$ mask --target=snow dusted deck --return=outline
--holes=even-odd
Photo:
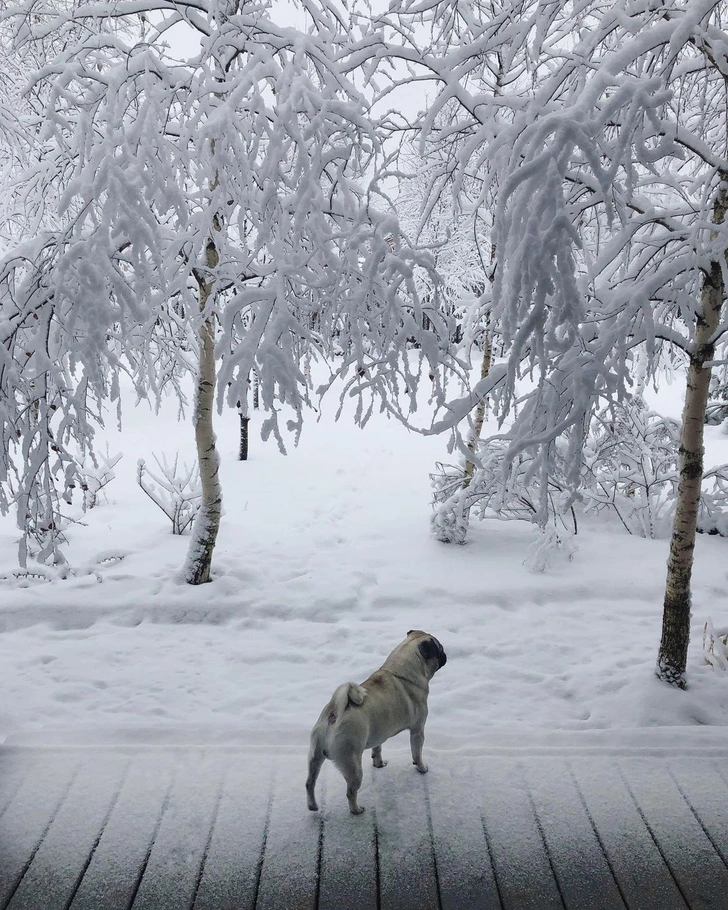
[[[15,910],[145,910],[246,910],[441,910],[553,908],[662,910],[728,908],[728,748],[704,746],[697,748],[504,748],[476,754],[429,751],[430,775],[418,776],[403,749],[391,750],[386,770],[367,769],[361,798],[368,811],[356,818],[348,814],[342,781],[328,762],[319,784],[321,813],[307,812],[304,792],[305,752],[239,747],[0,747],[0,907]]]

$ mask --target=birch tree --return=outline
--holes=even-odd
[[[433,299],[420,302],[415,279],[418,268],[431,268],[431,258],[407,246],[376,179],[382,159],[381,142],[352,76],[357,70],[346,11],[307,0],[285,11],[282,25],[269,2],[126,0],[79,5],[64,12],[34,0],[11,9],[3,19],[14,29],[15,54],[28,53],[52,37],[57,50],[29,81],[28,92],[41,85],[47,95],[42,160],[25,179],[33,200],[50,185],[62,188],[56,226],[19,244],[0,265],[0,291],[5,317],[2,327],[2,391],[8,406],[2,416],[6,470],[17,468],[15,498],[21,513],[38,491],[33,446],[54,451],[50,480],[57,479],[61,498],[70,496],[74,481],[74,451],[93,444],[93,415],[100,419],[103,399],[119,400],[121,371],[131,374],[139,396],[159,396],[162,379],[178,382],[178,368],[191,366],[197,375],[193,414],[203,493],[183,577],[192,584],[207,581],[222,508],[212,410],[242,400],[253,371],[259,377],[261,402],[268,412],[262,433],[285,445],[277,414],[284,404],[293,410],[287,428],[297,437],[312,390],[298,359],[302,346],[324,358],[336,343],[344,353],[333,372],[345,376],[344,392],[359,395],[358,420],[365,422],[377,395],[415,401],[419,376],[432,374],[436,396],[441,393],[438,363],[459,364],[449,350],[449,327]],[[18,390],[30,380],[41,385],[30,414]],[[193,40],[194,51],[175,54],[170,36],[181,31]],[[407,339],[421,338],[419,366],[406,355]],[[298,18],[309,23],[304,30],[288,24]],[[422,331],[425,310],[433,330]]]
[[[523,155],[500,202],[500,230],[507,239],[501,287],[514,297],[524,289],[514,270],[530,267],[530,253],[519,257],[514,248],[521,233],[518,195],[527,191],[533,206],[533,167],[541,166],[559,174],[561,194],[577,211],[564,211],[571,229],[580,228],[570,248],[581,247],[581,270],[576,255],[562,300],[585,301],[573,337],[610,369],[617,391],[627,378],[631,351],[638,345],[645,346],[653,364],[661,341],[682,350],[687,362],[687,384],[680,441],[679,480],[674,524],[670,547],[657,676],[675,686],[684,687],[690,620],[690,585],[703,466],[703,423],[715,346],[726,332],[721,320],[724,297],[726,183],[726,74],[720,69],[728,39],[719,26],[721,3],[695,2],[604,9],[597,6],[581,24],[582,41],[575,50],[575,60],[590,60],[589,69],[569,63],[555,70],[553,79],[562,102],[565,86],[573,85],[571,99],[556,114],[544,113],[535,129],[523,129],[514,151]],[[597,328],[585,337],[586,316]],[[592,231],[586,232],[579,221],[588,223],[591,212]]]
[[[634,352],[643,351],[652,372],[665,345],[679,351],[687,368],[687,386],[682,426],[678,502],[670,552],[657,676],[676,686],[684,686],[690,611],[690,576],[702,472],[702,426],[711,366],[726,329],[723,307],[728,229],[725,223],[727,152],[726,143],[726,35],[721,24],[725,5],[717,0],[594,3],[505,2],[485,13],[483,5],[399,3],[391,34],[406,35],[396,53],[422,78],[437,82],[440,91],[417,125],[426,137],[441,106],[457,102],[461,131],[468,137],[456,166],[462,175],[477,173],[486,187],[496,186],[494,311],[509,348],[508,364],[474,389],[479,397],[498,387],[504,420],[516,397],[516,382],[526,368],[533,382],[518,415],[500,439],[508,443],[507,467],[522,451],[531,453],[530,479],[540,478],[541,500],[536,517],[546,518],[550,474],[557,462],[567,464],[565,509],[578,493],[584,442],[596,405],[628,396]],[[507,71],[521,59],[524,69],[497,94],[481,75],[484,60],[502,53]],[[391,40],[381,54],[392,58]],[[451,422],[463,415],[453,409]]]

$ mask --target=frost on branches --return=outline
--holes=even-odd
[[[294,415],[286,428],[297,435],[312,388],[300,360],[302,350],[324,358],[338,354],[331,371],[346,377],[345,393],[359,396],[357,419],[364,423],[378,396],[394,409],[414,407],[419,377],[427,375],[436,399],[443,397],[440,363],[459,368],[450,348],[450,322],[439,312],[437,295],[419,298],[416,275],[431,268],[431,257],[406,244],[376,179],[384,161],[381,138],[358,83],[362,62],[355,55],[347,11],[307,0],[276,15],[273,3],[201,0],[171,4],[163,0],[62,5],[32,1],[2,15],[13,32],[15,55],[32,59],[41,47],[52,48],[46,63],[31,74],[26,91],[44,99],[44,120],[36,141],[43,154],[21,177],[31,207],[51,187],[61,194],[44,232],[29,237],[0,262],[0,363],[3,505],[17,502],[21,528],[33,502],[53,520],[59,499],[72,495],[75,452],[93,446],[93,419],[102,419],[101,401],[118,401],[120,372],[131,374],[139,396],[157,399],[164,385],[178,387],[181,373],[196,372],[194,421],[203,492],[184,575],[188,581],[206,581],[222,508],[211,410],[242,400],[254,371],[267,415],[261,431],[283,443],[279,406],[288,404]],[[197,49],[183,57],[171,47],[171,36],[184,34]],[[299,15],[309,24],[304,32],[288,24]],[[420,349],[419,359],[405,355],[412,340]]]
[[[567,482],[577,494],[588,428],[599,406],[628,396],[635,355],[646,355],[649,376],[669,350],[679,352],[687,369],[685,409],[681,430],[679,476],[664,608],[664,627],[657,672],[660,678],[684,687],[690,608],[690,575],[702,480],[702,433],[711,367],[725,343],[725,255],[728,244],[728,154],[726,134],[728,36],[724,30],[724,5],[718,0],[665,0],[659,3],[614,2],[493,2],[472,7],[463,15],[458,3],[421,4],[407,0],[393,4],[378,26],[384,33],[388,24],[397,54],[419,77],[436,83],[439,92],[415,126],[429,139],[435,119],[445,105],[457,104],[460,147],[451,158],[452,181],[480,178],[484,200],[493,187],[497,198],[493,240],[496,258],[492,313],[505,340],[507,369],[500,375],[500,415],[511,458],[529,450],[537,477],[558,469],[553,441],[561,437],[569,466]],[[522,411],[508,428],[518,385],[526,377],[530,385]],[[381,54],[394,55],[391,45]]]
[[[678,480],[678,450],[680,427],[678,422],[650,411],[640,397],[629,402],[606,408],[595,417],[595,430],[584,449],[584,495],[587,510],[597,512],[605,510],[614,514],[628,533],[649,538],[666,536],[672,524]]]

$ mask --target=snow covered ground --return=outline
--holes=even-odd
[[[659,640],[667,542],[630,537],[616,524],[582,521],[575,559],[538,574],[523,566],[534,532],[519,523],[477,522],[465,547],[437,543],[429,533],[429,473],[437,459],[447,460],[444,440],[417,436],[378,414],[362,432],[346,417],[335,424],[333,396],[318,423],[311,414],[299,447],[282,456],[272,441],[262,444],[251,422],[251,459],[237,462],[237,415],[231,411],[218,418],[225,510],[211,584],[195,589],[177,581],[189,538],[171,536],[169,523],[136,485],[136,461],[154,453],[193,458],[190,422],[179,423],[171,399],[157,417],[144,405],[125,408],[123,433],[108,430],[110,450],[124,455],[98,506],[69,532],[74,578],[49,582],[14,577],[17,533],[11,517],[0,519],[0,651],[4,696],[0,706],[0,740],[41,742],[67,738],[196,741],[239,739],[254,743],[305,743],[309,729],[334,688],[343,680],[364,680],[411,627],[430,631],[443,641],[449,662],[432,682],[427,742],[441,748],[482,746],[507,731],[511,737],[536,730],[622,729],[728,724],[728,677],[701,662],[702,625],[709,615],[717,626],[728,625],[728,540],[701,536],[697,544],[689,691],[676,693],[659,684],[651,674]],[[728,461],[728,438],[709,427],[708,462]],[[679,410],[680,382],[665,396],[667,410]]]

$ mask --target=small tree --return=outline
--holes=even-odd
[[[634,351],[645,351],[651,373],[665,345],[680,350],[688,363],[674,529],[670,550],[657,675],[674,686],[684,686],[690,615],[690,579],[702,474],[702,429],[714,350],[727,331],[722,312],[728,227],[725,222],[727,188],[725,34],[718,0],[666,0],[657,4],[540,2],[494,3],[490,16],[460,16],[457,4],[394,4],[377,25],[382,33],[390,22],[393,43],[402,36],[395,53],[441,87],[417,125],[428,136],[439,110],[455,101],[459,107],[457,129],[468,138],[451,166],[454,178],[477,175],[486,190],[496,185],[494,314],[508,346],[508,368],[475,387],[481,397],[500,386],[501,420],[505,420],[516,399],[516,383],[527,371],[532,387],[507,434],[511,458],[528,449],[539,471],[549,474],[553,440],[560,438],[568,453],[568,483],[578,493],[586,432],[599,401],[628,393]],[[490,62],[500,53],[505,63],[505,89],[495,98]],[[452,409],[451,420],[463,418],[459,407]]]
[[[118,373],[128,368],[141,395],[160,395],[160,364],[195,370],[194,428],[203,493],[183,574],[192,585],[208,581],[222,509],[212,408],[241,401],[252,370],[260,377],[260,399],[267,413],[261,432],[285,445],[277,414],[283,403],[293,412],[287,427],[297,438],[312,391],[300,358],[306,349],[321,357],[343,352],[332,373],[345,376],[347,391],[361,396],[357,419],[365,422],[377,395],[392,402],[400,394],[414,407],[420,375],[433,375],[435,398],[445,398],[437,366],[462,367],[450,350],[450,323],[439,313],[437,297],[421,302],[415,278],[418,269],[431,269],[431,257],[407,245],[376,179],[384,161],[382,144],[355,78],[366,62],[357,57],[349,16],[325,3],[304,4],[311,25],[307,33],[277,22],[272,2],[249,8],[235,0],[90,4],[62,11],[27,0],[8,12],[18,53],[29,53],[52,37],[55,51],[31,79],[29,90],[42,89],[46,122],[37,142],[43,163],[25,175],[25,191],[32,200],[49,185],[62,186],[57,221],[44,237],[31,240],[0,262],[0,299],[9,317],[0,329],[0,387],[12,407],[2,415],[5,451],[15,447],[21,400],[56,402],[62,433],[46,423],[37,443],[69,442],[88,447],[94,440],[86,405],[119,395]],[[180,62],[163,42],[172,27],[188,28],[200,47]],[[19,479],[31,493],[37,488],[29,451],[22,450]],[[407,341],[417,338],[425,368],[409,359]],[[44,382],[43,396],[34,396],[30,384]],[[72,478],[59,479],[64,492]]]
[[[160,459],[154,455],[160,473],[154,473],[148,469],[144,459],[139,459],[137,467],[137,482],[146,495],[165,513],[172,523],[172,534],[181,536],[194,520],[199,509],[202,496],[199,472],[197,465],[179,467],[179,453],[175,453],[174,462],[170,464],[164,456]]]
[[[115,477],[114,468],[122,458],[122,452],[112,457],[107,447],[106,456],[95,463],[88,464],[85,460],[81,461],[77,470],[80,479],[81,487],[84,497],[83,506],[84,510],[96,508],[98,495]]]
[[[628,533],[650,538],[661,536],[671,526],[678,479],[678,444],[680,432],[679,422],[652,412],[639,396],[623,404],[612,404],[596,415],[594,422],[595,428],[585,448],[583,494],[588,509],[596,511],[607,508],[614,512]]]

